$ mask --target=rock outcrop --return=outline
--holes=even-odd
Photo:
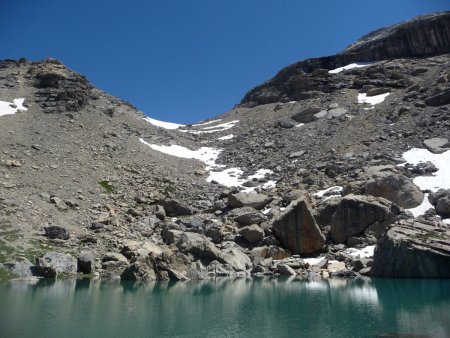
[[[424,278],[450,278],[450,230],[448,225],[441,223],[426,223],[419,221],[410,220],[400,222],[391,227],[381,238],[375,251],[373,263],[371,269],[371,275],[379,277]]]

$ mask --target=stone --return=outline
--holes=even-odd
[[[224,250],[222,257],[223,262],[229,265],[233,268],[234,271],[245,271],[251,268],[252,265],[251,260],[246,254],[242,252],[239,248],[234,247]]]
[[[41,276],[48,278],[55,278],[61,274],[69,274],[69,275],[77,273],[77,259],[71,255],[62,253],[54,252],[48,252],[43,256],[36,259],[36,267],[37,273]]]
[[[275,236],[282,244],[283,246],[291,251],[295,254],[307,254],[316,252],[322,248],[325,243],[325,237],[321,232],[313,216],[311,204],[305,196],[291,203],[272,223],[272,229]]]
[[[305,155],[305,151],[299,151],[291,153],[288,157],[290,159],[295,159],[301,157],[304,153]]]
[[[115,252],[107,252],[104,256],[102,260],[104,262],[111,262],[109,261],[116,262],[128,262],[126,257],[123,255],[119,253]]]
[[[184,232],[180,237],[176,243],[177,246],[180,251],[186,254],[192,254],[196,259],[201,260],[203,264],[208,264],[212,261],[216,260],[222,263],[226,263],[223,258],[222,253],[210,240],[203,235],[196,233],[188,232]]]
[[[329,261],[327,265],[327,270],[330,272],[336,272],[346,270],[346,266],[344,262],[336,261]]]
[[[44,227],[45,236],[51,239],[55,239],[68,240],[70,237],[69,232],[65,228],[58,226],[47,226],[49,227]]]
[[[232,210],[228,215],[228,216],[232,218],[237,222],[241,224],[246,225],[259,224],[265,220],[265,216],[262,213],[255,209],[251,207],[243,207],[241,208],[237,208]]]
[[[95,254],[89,251],[81,251],[77,256],[77,271],[84,274],[90,274],[94,272],[94,271],[96,260]]]
[[[411,278],[450,278],[450,231],[448,226],[444,224],[427,224],[412,220],[408,220],[392,226],[381,238],[375,251],[371,268],[371,275],[376,277]]]
[[[141,258],[130,264],[126,267],[120,276],[121,280],[140,281],[145,282],[157,280],[156,274],[153,268],[153,265],[149,259]]]
[[[432,138],[423,141],[423,145],[431,152],[435,154],[439,154],[444,152],[450,149],[450,143],[448,139],[442,138]]]
[[[429,194],[428,198],[430,202],[435,208],[437,214],[443,218],[447,218],[450,217],[450,189],[440,189],[436,192],[433,192]]]
[[[292,116],[292,119],[300,123],[307,123],[315,121],[317,118],[313,115],[322,111],[322,109],[318,107],[309,107],[297,113]]]
[[[341,108],[333,108],[335,109],[330,109],[327,114],[327,118],[330,119],[339,117],[345,115],[347,113],[347,109]]]
[[[413,208],[419,206],[422,202],[424,198],[424,195],[421,191],[412,181],[412,180],[400,174],[389,173],[384,175],[375,177],[364,186],[364,193],[376,197],[382,197],[391,201],[404,208]]]
[[[445,105],[450,104],[450,90],[447,90],[441,93],[430,97],[425,100],[426,105],[436,107]]]
[[[278,264],[277,267],[277,269],[281,276],[282,275],[296,275],[296,274],[295,270],[288,265],[286,264]]]
[[[262,240],[264,236],[264,231],[262,228],[255,224],[247,226],[246,226],[238,230],[238,234],[245,238],[249,243],[256,243]]]
[[[51,202],[56,205],[56,206],[59,210],[64,211],[68,209],[68,207],[64,201],[58,197],[54,196],[53,195],[50,199]]]
[[[184,203],[181,202],[171,198],[164,198],[166,199],[161,199],[159,202],[163,207],[167,215],[173,217],[177,216],[192,215],[193,213],[193,209]]]
[[[254,193],[249,193],[241,192],[236,194],[230,194],[228,197],[228,203],[230,207],[234,208],[247,207],[251,207],[259,210],[264,208],[271,200],[268,196],[264,194]]]
[[[338,199],[339,203],[332,217],[330,231],[331,239],[336,243],[342,243],[352,236],[359,234],[372,225],[377,224],[382,227],[386,227],[394,222],[400,213],[400,208],[393,203],[383,198],[378,198],[370,196],[363,196],[350,194]]]
[[[38,275],[36,269],[36,267],[27,259],[23,259],[19,261],[8,262],[4,263],[4,267],[11,271],[15,278],[26,279],[31,278]]]

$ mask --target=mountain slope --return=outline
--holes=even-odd
[[[449,262],[448,246],[441,244],[449,239],[447,205],[448,193],[437,188],[450,188],[443,179],[450,147],[450,62],[448,33],[449,12],[419,18],[368,35],[337,56],[304,61],[283,70],[273,79],[248,93],[240,106],[211,120],[188,126],[169,124],[147,118],[129,104],[93,87],[87,80],[53,59],[36,62],[4,60],[0,64],[0,232],[0,263],[18,275],[30,275],[35,264],[40,275],[51,276],[78,271],[135,280],[205,278],[213,276],[281,273],[354,275],[360,270],[368,274],[374,247],[382,240],[384,251],[377,251],[378,260],[397,264],[383,256],[399,238],[397,231],[386,231],[391,227],[402,229],[422,224],[399,239],[406,245],[412,240],[416,241],[415,260]],[[449,277],[444,270],[403,271],[408,277]],[[432,151],[426,154],[429,163],[421,164],[406,150],[425,146]],[[388,51],[373,62],[332,70],[347,63],[366,61],[381,50]],[[415,178],[434,172],[438,183],[421,183]],[[312,255],[327,258],[330,262],[311,267],[322,259],[302,260]],[[393,49],[391,44],[400,38],[408,48]],[[66,270],[57,270],[53,262],[65,261]],[[78,257],[78,266],[69,265],[72,256]],[[410,164],[399,166],[407,157]],[[68,256],[55,256],[54,251]]]

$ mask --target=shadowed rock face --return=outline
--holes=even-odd
[[[316,83],[312,83],[304,73],[309,73],[323,69],[330,70],[355,62],[371,62],[397,58],[424,57],[450,53],[450,12],[443,12],[418,17],[399,24],[377,30],[366,35],[336,55],[304,60],[286,67],[279,72],[275,77],[249,91],[241,101],[241,106],[246,107],[275,102],[285,102],[293,100],[302,100],[314,95],[314,91],[321,91],[321,86]],[[324,73],[325,79],[328,74]]]
[[[448,226],[444,224],[428,224],[410,221],[400,224],[393,227],[386,232],[381,239],[375,252],[373,264],[371,270],[371,275],[379,277],[427,278],[450,278],[450,253],[449,236],[450,232]]]

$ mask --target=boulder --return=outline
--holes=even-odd
[[[430,193],[428,197],[428,198],[430,202],[435,208],[437,214],[443,218],[447,218],[450,217],[450,189],[441,189],[436,192]]]
[[[251,268],[252,264],[251,259],[237,247],[233,247],[225,250],[222,255],[222,259],[224,262],[232,267],[234,271],[245,271]]]
[[[142,281],[148,281],[157,280],[156,275],[151,262],[149,259],[140,258],[134,262],[127,266],[120,276],[121,280]]]
[[[361,233],[368,227],[375,224],[379,227],[383,228],[391,224],[396,220],[396,216],[400,214],[401,210],[397,205],[383,198],[378,198],[370,196],[363,196],[350,194],[344,197],[340,198],[335,212],[332,217],[331,222],[330,234],[332,239],[335,243],[343,243],[350,237]]]
[[[322,109],[318,107],[309,107],[297,113],[292,116],[292,119],[300,123],[307,123],[312,122],[318,119],[318,118],[314,116],[315,114],[320,112]]]
[[[251,207],[244,207],[240,208],[237,208],[232,210],[228,215],[232,218],[237,222],[243,225],[247,225],[258,224],[265,220],[265,216],[262,213],[255,209]]]
[[[439,154],[444,152],[450,149],[450,143],[448,139],[442,138],[432,138],[430,139],[424,140],[423,143],[424,147],[428,149],[431,152],[435,154]]]
[[[288,265],[286,264],[278,264],[277,267],[278,272],[282,275],[296,275],[296,274],[295,270]]]
[[[19,261],[7,262],[3,264],[8,270],[10,270],[14,277],[24,279],[30,278],[37,275],[36,267],[28,260],[27,259],[23,259]]]
[[[245,238],[249,243],[254,243],[258,242],[262,240],[264,236],[264,230],[256,224],[252,224],[254,225],[246,226],[238,230],[238,234]]]
[[[47,226],[49,227],[44,227],[44,232],[46,233],[43,235],[51,239],[55,239],[68,240],[70,236],[68,231],[64,228],[59,226]]]
[[[56,278],[60,274],[77,274],[77,259],[71,255],[62,253],[54,252],[48,252],[43,256],[36,259],[36,267],[38,274],[44,277],[49,278]]]
[[[184,232],[180,237],[176,243],[177,246],[180,251],[186,254],[192,254],[196,259],[201,260],[203,264],[208,265],[212,261],[216,260],[223,263],[225,262],[223,258],[222,253],[208,238],[201,234],[190,232]]]
[[[365,194],[371,195],[377,197],[382,197],[391,201],[404,208],[412,208],[416,207],[422,203],[424,195],[419,188],[412,181],[412,180],[400,174],[389,173],[384,175],[376,176],[365,185],[364,190]]]
[[[187,205],[177,200],[170,198],[164,198],[166,199],[161,199],[159,202],[160,204],[164,209],[167,215],[173,217],[177,216],[192,215],[193,213],[193,209]]]
[[[93,272],[94,270],[96,259],[95,255],[92,252],[88,251],[81,251],[77,256],[77,271],[84,274],[89,274]]]
[[[450,230],[448,225],[442,223],[434,224],[428,224],[411,220],[406,221],[402,221],[390,228],[381,238],[375,251],[371,268],[371,275],[379,277],[424,278],[450,278]]]
[[[252,207],[256,209],[262,209],[269,203],[271,199],[267,195],[263,194],[253,193],[247,193],[241,192],[236,194],[230,194],[228,197],[228,204],[233,208],[248,207]]]
[[[450,104],[450,90],[447,90],[443,92],[436,95],[432,96],[425,100],[425,103],[429,106],[433,106],[435,107]]]
[[[307,254],[315,252],[321,249],[325,242],[325,237],[321,232],[313,216],[311,206],[308,198],[304,197],[292,202],[273,222],[272,225],[273,232],[276,238],[281,242],[283,246],[291,251],[295,254]]]

